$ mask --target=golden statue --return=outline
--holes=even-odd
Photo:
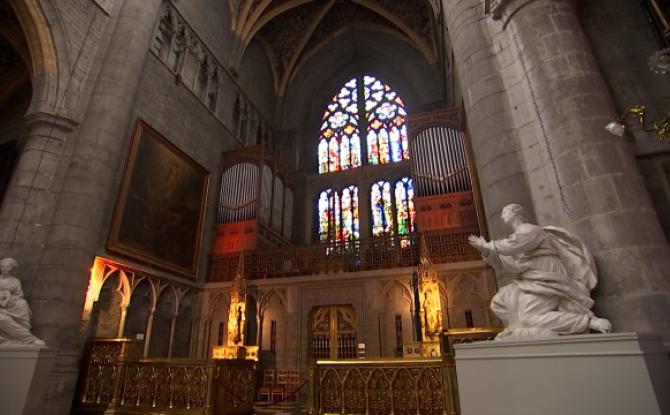
[[[231,288],[231,298],[229,310],[227,346],[244,346],[244,337],[246,318],[245,320],[246,308],[246,279],[244,273],[244,252],[241,252],[236,275]]]
[[[423,235],[421,237],[420,264],[417,269],[419,280],[420,300],[422,323],[422,333],[425,341],[436,341],[442,329],[442,313],[437,272],[431,262],[427,244]]]

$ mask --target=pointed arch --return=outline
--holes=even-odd
[[[9,0],[9,4],[15,12],[25,36],[31,60],[30,64],[33,88],[33,97],[29,112],[33,113],[40,112],[55,114],[58,110],[58,101],[59,63],[52,31],[55,25],[50,24],[39,1],[35,0]]]

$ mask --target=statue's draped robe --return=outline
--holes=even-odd
[[[9,299],[8,304],[4,307],[0,306],[0,343],[19,344],[32,344],[37,340],[30,332],[31,325],[30,320],[31,316],[30,309],[26,301],[24,300],[20,282],[17,278],[9,276],[0,279],[0,293],[9,293]]]
[[[588,330],[590,318],[594,315],[590,309],[594,304],[589,294],[596,283],[595,269],[592,257],[578,238],[561,228],[551,227],[542,228],[531,224],[523,224],[520,229],[507,238],[489,243],[491,250],[484,258],[497,272],[510,274],[515,277],[511,283],[501,288],[492,300],[491,308],[507,327],[498,335],[500,339],[521,339],[554,336],[558,334],[572,334],[583,333]]]

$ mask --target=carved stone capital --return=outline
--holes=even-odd
[[[69,133],[79,124],[70,118],[59,115],[43,112],[34,112],[28,114],[24,117],[27,125],[32,134],[38,133],[43,129],[48,129],[51,131],[56,130],[62,133]]]

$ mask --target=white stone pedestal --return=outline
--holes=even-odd
[[[568,336],[547,340],[498,342],[488,341],[454,346],[459,395],[462,415],[627,415],[638,414],[651,415],[670,414],[670,361],[660,337],[630,333],[615,334],[595,334]]]
[[[4,415],[30,415],[43,413],[42,402],[42,397],[46,389],[48,378],[56,358],[57,351],[53,349],[39,348],[32,346],[0,346],[0,413]]]

